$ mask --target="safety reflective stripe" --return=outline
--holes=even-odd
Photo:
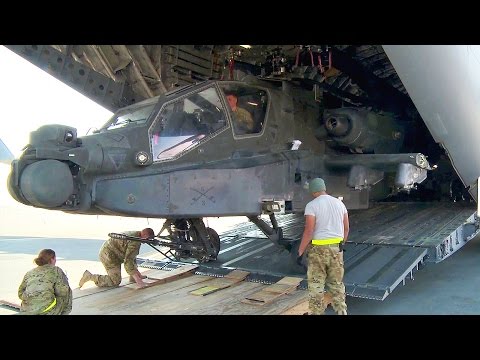
[[[343,241],[343,238],[330,238],[328,239],[312,239],[312,244],[315,245],[326,245],[335,244],[339,243]]]
[[[53,308],[56,304],[56,298],[54,298],[53,302],[43,311],[41,312],[43,313],[48,311]]]

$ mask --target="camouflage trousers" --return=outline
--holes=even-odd
[[[56,296],[56,303],[54,307],[44,313],[43,311],[39,312],[29,311],[22,308],[18,314],[21,315],[69,315],[72,310],[72,302],[73,298],[71,289],[69,289],[67,296],[63,297],[60,296]],[[45,306],[48,307],[49,304]]]
[[[312,315],[323,315],[328,304],[325,304],[324,293],[325,287],[332,297],[332,307],[336,312],[347,311],[347,306],[345,300],[345,287],[343,283],[344,270],[343,255],[336,246],[324,246],[310,245],[308,249],[308,269],[307,274],[308,278],[309,298],[309,308]]]
[[[109,287],[118,286],[121,282],[122,278],[121,273],[121,264],[117,260],[112,258],[111,254],[102,251],[99,255],[100,260],[105,268],[107,275],[92,275],[92,279],[98,287]]]

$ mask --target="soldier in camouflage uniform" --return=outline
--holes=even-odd
[[[315,198],[307,204],[305,210],[305,227],[298,253],[299,258],[306,250],[308,257],[308,269],[307,274],[308,280],[310,313],[314,315],[324,314],[326,308],[324,292],[326,288],[332,297],[332,305],[337,314],[346,315],[347,307],[345,300],[345,287],[343,283],[344,269],[343,254],[341,247],[347,239],[349,231],[349,222],[347,209],[342,201],[327,194],[324,181],[320,178],[314,178],[309,185],[309,190]]]
[[[99,287],[109,287],[118,286],[121,282],[121,265],[123,262],[125,270],[130,276],[130,280],[136,282],[139,287],[143,287],[146,285],[143,281],[144,276],[138,271],[136,263],[136,256],[139,254],[141,242],[133,240],[122,240],[110,238],[102,245],[99,253],[99,257],[108,275],[103,275],[93,274],[86,270],[83,275],[79,283],[80,288],[88,281],[93,281]],[[147,239],[153,237],[155,232],[150,228],[146,228],[141,231],[129,231],[123,232],[123,234]]]
[[[21,300],[20,314],[31,315],[68,315],[72,309],[72,291],[69,285],[68,279],[62,269],[56,266],[56,256],[54,251],[50,249],[42,249],[34,262],[39,266],[26,273],[18,289],[18,295]]]
[[[238,98],[236,94],[230,91],[225,91],[226,97],[234,116],[235,126],[236,132],[241,134],[250,133],[254,132],[255,123],[250,113],[246,110],[242,108],[237,106]]]

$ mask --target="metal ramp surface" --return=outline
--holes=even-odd
[[[410,203],[380,203],[370,209],[362,211],[350,211],[350,224],[352,231],[349,242],[356,243],[401,246],[420,247],[428,249],[428,256],[426,260],[430,262],[439,262],[450,256],[478,233],[478,225],[476,221],[476,205],[472,204],[437,202],[433,203]]]
[[[380,203],[367,210],[350,211],[351,232],[344,252],[345,272],[344,281],[347,295],[378,300],[383,300],[401,283],[405,284],[407,278],[413,279],[414,273],[424,261],[438,262],[451,255],[477,234],[479,229],[476,220],[476,207],[452,203]],[[221,242],[221,250],[217,260],[200,265],[195,274],[221,277],[233,269],[245,270],[251,272],[246,281],[259,282],[271,285],[285,276],[299,276],[306,279],[306,274],[300,266],[293,264],[288,251],[274,244],[252,223],[246,222],[238,225],[232,230],[220,234]],[[304,227],[304,215],[292,215],[277,216],[279,226],[283,227],[284,237],[300,240]],[[140,266],[167,270],[181,266],[180,262],[171,263],[167,260],[156,259],[146,255],[136,260]],[[298,288],[304,289],[308,287],[305,279]]]
[[[401,283],[405,284],[406,277],[413,279],[413,273],[418,269],[427,253],[427,249],[420,248],[359,244],[348,244],[344,256],[345,275],[344,280],[347,294],[351,296],[379,300],[383,300]]]

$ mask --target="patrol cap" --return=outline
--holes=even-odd
[[[309,189],[310,193],[318,192],[322,191],[326,191],[326,186],[324,180],[321,178],[316,178],[312,180],[311,180],[309,184]]]

